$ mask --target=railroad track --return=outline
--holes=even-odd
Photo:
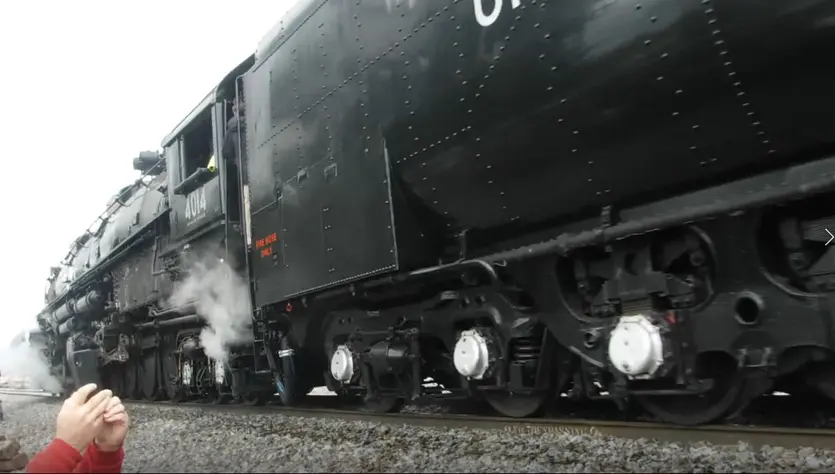
[[[55,398],[59,396],[58,394],[49,393],[43,390],[29,389],[5,388],[0,388],[0,395],[6,395],[25,396],[36,397]]]
[[[723,445],[733,445],[744,442],[756,447],[767,445],[789,448],[808,447],[835,450],[835,430],[829,429],[790,428],[734,425],[711,425],[695,427],[684,427],[648,422],[638,422],[552,418],[513,419],[509,418],[472,415],[409,413],[388,413],[384,414],[325,408],[294,408],[270,405],[259,407],[236,405],[180,404],[141,402],[127,402],[132,405],[169,406],[183,406],[256,412],[273,411],[284,416],[337,418],[347,421],[363,421],[390,424],[405,424],[428,427],[444,428],[495,429],[523,433],[548,433],[595,434],[632,439],[644,438],[667,442],[691,443],[700,441]]]
[[[596,434],[631,439],[645,438],[666,442],[690,443],[705,442],[721,445],[733,445],[743,442],[758,448],[764,445],[792,448],[807,447],[835,450],[835,429],[791,428],[769,426],[725,425],[712,425],[693,427],[684,427],[651,422],[643,422],[562,418],[545,418],[515,419],[499,417],[442,413],[376,413],[334,408],[310,407],[286,407],[279,405],[254,406],[238,404],[220,405],[208,403],[186,402],[181,403],[136,401],[125,401],[128,406],[178,407],[208,410],[223,410],[262,414],[266,412],[295,417],[324,417],[349,421],[362,421],[389,424],[403,424],[437,428],[496,429],[517,433]],[[61,399],[42,391],[28,390],[0,389],[0,395],[10,395],[40,397],[57,402]],[[336,402],[335,397],[314,396],[307,399],[309,404],[328,404],[327,398]]]

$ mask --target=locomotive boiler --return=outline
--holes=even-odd
[[[70,372],[90,366],[90,377],[101,376],[127,396],[151,398],[207,396],[262,402],[275,391],[289,405],[318,384],[358,401],[364,409],[390,411],[415,398],[477,398],[508,416],[530,416],[549,403],[573,398],[610,400],[625,409],[632,400],[658,418],[680,424],[700,424],[732,415],[777,384],[814,387],[833,397],[830,245],[835,159],[832,155],[833,76],[820,57],[835,34],[832,2],[685,1],[391,0],[345,2],[302,0],[269,32],[253,54],[230,72],[163,142],[162,154],[146,153],[134,162],[145,176],[116,197],[95,228],[76,241],[64,267],[56,268],[41,325],[51,328],[54,363]],[[248,338],[230,345],[223,358],[213,357],[200,335],[213,322],[202,300],[169,303],[207,255],[244,284],[249,302]],[[235,143],[232,155],[220,153],[227,143]]]

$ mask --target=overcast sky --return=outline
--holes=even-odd
[[[145,0],[141,2],[119,2],[99,0],[28,0],[19,2],[0,2],[0,88],[4,96],[0,130],[4,184],[0,188],[0,204],[3,208],[0,254],[4,266],[0,283],[0,348],[21,330],[35,326],[35,316],[42,307],[48,268],[62,260],[72,243],[104,209],[107,199],[138,176],[130,161],[140,150],[159,150],[162,138],[235,66],[253,52],[261,38],[296,0]]]

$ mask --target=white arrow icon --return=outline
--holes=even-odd
[[[824,230],[830,235],[830,238],[825,245],[829,245],[834,239],[835,241],[835,235],[834,235],[827,229]]]

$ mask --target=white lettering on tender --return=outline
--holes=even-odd
[[[202,187],[190,193],[186,198],[185,215],[186,221],[191,221],[201,217],[206,214],[207,206],[205,191]]]
[[[493,0],[493,9],[489,14],[485,14],[483,4],[485,0],[473,0],[476,19],[481,26],[486,27],[492,25],[498,18],[501,12],[503,4],[503,0]],[[513,10],[520,6],[522,0],[511,0],[511,6]]]

